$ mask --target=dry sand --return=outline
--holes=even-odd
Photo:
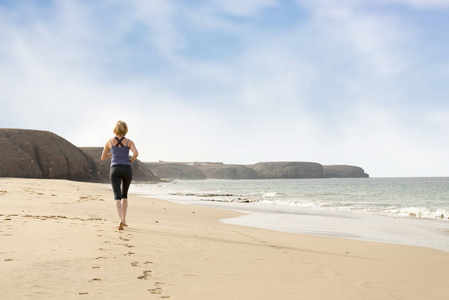
[[[128,217],[129,227],[122,231],[117,230],[118,224],[110,188],[106,185],[57,180],[16,179],[2,178],[0,184],[0,299],[20,299],[27,298],[50,299],[174,299],[190,300],[251,299],[449,299],[449,253],[423,248],[292,234],[223,224],[218,219],[239,215],[235,212],[176,204],[155,199],[131,196]]]

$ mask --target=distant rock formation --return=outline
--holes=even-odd
[[[323,165],[324,173],[324,177],[327,178],[366,178],[370,176],[361,168],[356,166],[344,165],[325,165],[324,167]]]
[[[110,160],[101,161],[101,155],[104,147],[81,147],[80,149],[86,153],[97,165],[98,175],[102,183],[103,182],[108,182],[110,181],[109,177],[110,165],[111,164]],[[133,171],[133,181],[142,182],[155,182],[160,180],[149,168],[146,164],[138,160],[135,160],[132,165]]]
[[[199,169],[194,166],[181,163],[168,163],[161,162],[157,163],[145,163],[154,174],[160,178],[169,179],[175,179],[196,180],[201,180],[207,178],[203,171]]]
[[[254,165],[248,166],[256,171],[259,178],[264,179],[268,179],[281,178],[285,179],[308,178],[323,178],[323,167],[320,163],[306,162],[261,162]]]
[[[345,165],[323,166],[319,163],[307,162],[262,162],[252,165],[241,165],[217,163],[197,162],[193,163],[181,162],[173,163],[163,162],[146,163],[153,172],[162,178],[171,179],[185,179],[190,180],[210,178],[211,179],[230,179],[234,180],[241,179],[275,179],[280,178],[287,179],[310,178],[328,178],[332,177],[341,178],[350,178],[369,177],[362,168],[354,166]]]
[[[0,158],[0,177],[44,178],[55,179],[64,179],[95,182],[109,182],[110,161],[101,161],[102,147],[88,147],[80,149],[56,134],[46,131],[15,129],[0,129],[0,142],[2,149],[2,154]],[[362,168],[356,166],[342,165],[331,165],[323,166],[319,163],[307,162],[262,162],[252,165],[242,165],[205,162],[199,163],[146,163],[136,160],[133,164],[133,180],[141,182],[152,182],[161,180],[154,173],[162,178],[173,179],[246,179],[307,178],[356,178],[369,177]]]
[[[53,133],[46,131],[15,129],[0,129],[0,142],[2,149],[2,154],[0,157],[0,177],[7,177],[39,178],[56,179],[65,179],[81,181],[98,181],[99,179],[95,162],[81,150],[66,140]]]
[[[219,164],[197,164],[196,167],[204,172],[207,178],[216,179],[231,179],[235,180],[240,179],[254,179],[258,178],[257,172],[253,169],[249,167],[243,165]]]

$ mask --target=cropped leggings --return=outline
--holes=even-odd
[[[114,194],[114,199],[116,200],[127,199],[128,190],[132,180],[132,167],[129,165],[114,165],[116,166],[111,166],[110,171],[110,178]]]

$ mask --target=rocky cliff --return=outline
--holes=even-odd
[[[307,178],[323,178],[323,167],[320,163],[306,162],[262,162],[254,165],[248,166],[256,171],[259,178],[267,179],[280,178],[286,179]]]
[[[203,171],[207,178],[216,179],[255,179],[259,177],[256,171],[248,167],[243,165],[221,164],[200,164],[195,167]]]
[[[53,133],[46,131],[15,129],[0,129],[0,143],[2,146],[2,154],[0,157],[0,177],[16,177],[35,178],[66,179],[82,181],[99,181],[96,163],[81,150],[66,140]]]
[[[96,163],[99,177],[101,182],[109,182],[109,176],[110,164],[111,164],[110,160],[101,161],[101,156],[103,147],[81,147],[80,149],[83,151]],[[133,181],[142,182],[150,182],[161,181],[149,168],[146,164],[138,160],[135,160],[132,165],[133,171]]]
[[[46,131],[14,129],[0,129],[0,142],[2,146],[2,154],[0,158],[0,177],[48,178],[55,179],[66,179],[82,181],[109,182],[109,175],[110,161],[100,161],[102,147],[95,147],[79,148],[56,134]],[[292,178],[369,177],[361,167],[342,165],[333,165],[323,166],[319,163],[307,162],[263,162],[252,165],[241,165],[217,163],[196,163],[192,165],[185,163],[143,163],[137,160],[133,163],[133,180],[142,182],[161,181],[154,173],[163,178],[176,179],[259,179]]]
[[[356,166],[344,165],[325,165],[324,167],[323,165],[324,173],[324,177],[327,178],[365,178],[370,176],[361,168]]]
[[[171,179],[177,179],[196,180],[207,179],[206,175],[199,169],[194,166],[180,163],[146,163],[146,164],[152,172],[160,178]]]
[[[354,166],[343,165],[323,166],[319,163],[307,162],[263,162],[252,165],[241,165],[217,163],[195,163],[191,165],[187,163],[172,163],[160,162],[158,163],[147,163],[151,170],[161,178],[172,179],[203,179],[207,178],[216,179],[272,179],[281,178],[285,179],[308,178],[327,178],[334,177],[338,178],[349,177],[355,178],[364,177],[369,177],[362,168]]]

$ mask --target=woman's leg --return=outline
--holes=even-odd
[[[125,198],[126,199],[122,199],[121,203],[122,213],[122,219],[121,219],[124,225],[127,226],[126,220],[126,216],[128,205],[128,200]]]
[[[118,216],[121,222],[123,222],[123,215],[122,204],[120,200],[115,200],[115,203]]]
[[[130,166],[126,168],[126,170],[123,175],[123,182],[121,207],[122,209],[122,221],[125,226],[127,226],[126,221],[126,217],[128,206],[128,192],[132,179],[132,170],[131,166]]]
[[[121,187],[123,178],[122,171],[120,166],[113,166],[110,170],[110,177],[113,190],[114,194],[114,200],[118,216],[120,220],[119,230],[123,230],[123,214],[122,205],[121,201],[122,191]]]

